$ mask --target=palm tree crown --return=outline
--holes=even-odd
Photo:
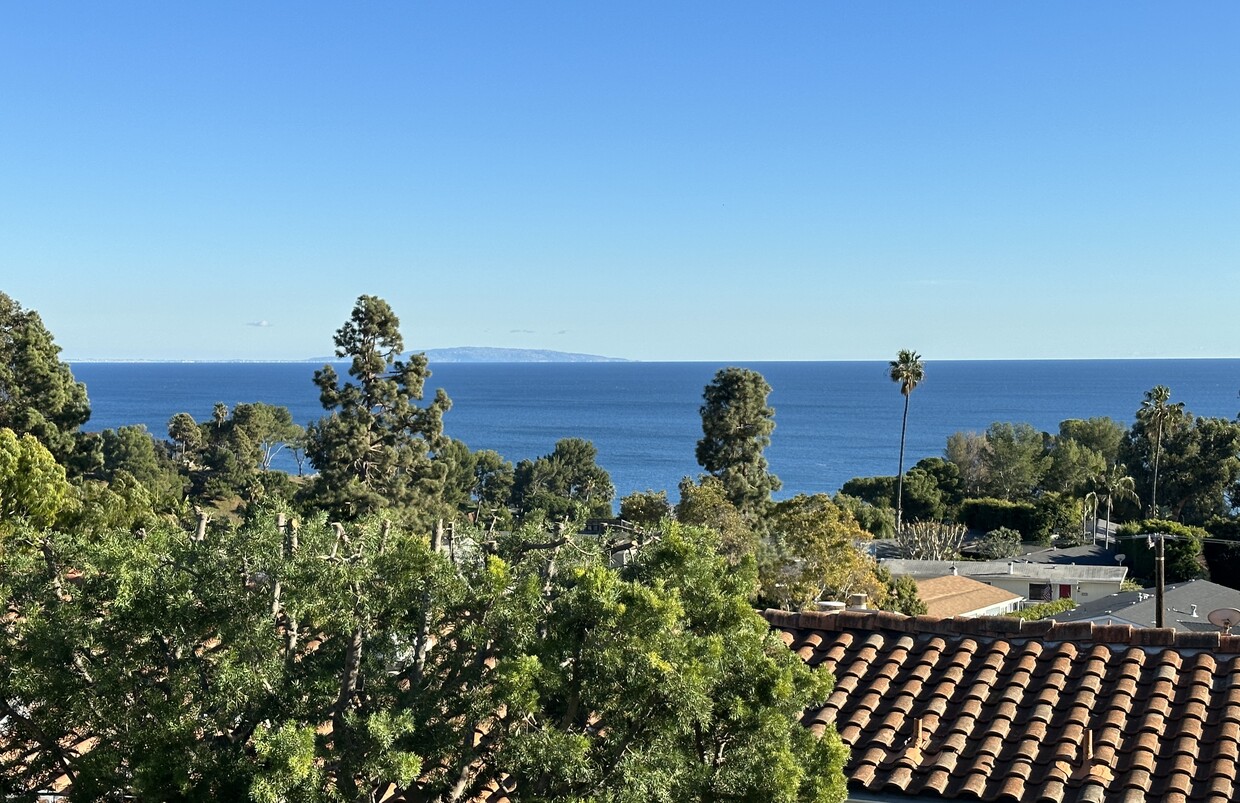
[[[901,392],[904,397],[904,408],[902,420],[899,465],[897,477],[897,507],[896,528],[898,533],[902,526],[902,496],[904,451],[910,393],[924,378],[924,365],[920,356],[914,350],[900,350],[896,359],[890,362],[890,377],[892,381],[899,383]]]

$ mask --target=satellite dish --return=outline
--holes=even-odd
[[[1123,553],[1116,553],[1114,558],[1118,564],[1123,564],[1127,556]]]
[[[1208,620],[1213,624],[1222,628],[1223,634],[1229,634],[1232,627],[1240,624],[1240,610],[1233,608],[1222,608],[1211,611],[1207,616]]]

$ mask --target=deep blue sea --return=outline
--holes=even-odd
[[[581,436],[599,449],[599,464],[610,472],[619,497],[636,490],[666,490],[674,502],[679,479],[700,473],[693,451],[701,433],[699,411],[703,389],[723,363],[591,363],[433,364],[427,397],[442,386],[454,402],[445,419],[445,431],[475,449],[493,449],[514,463],[549,453],[559,438]],[[1240,360],[1009,361],[927,361],[925,379],[911,395],[905,467],[924,457],[942,455],[947,437],[957,431],[981,431],[995,421],[1024,422],[1053,433],[1062,419],[1106,416],[1130,424],[1146,390],[1162,383],[1196,415],[1234,418],[1240,408]],[[738,364],[761,372],[771,386],[776,425],[766,457],[784,484],[779,499],[799,493],[834,492],[851,477],[896,473],[903,399],[884,362],[774,362]],[[188,412],[200,421],[209,420],[214,403],[265,402],[289,407],[296,422],[307,423],[323,415],[312,379],[316,365],[301,363],[76,363],[71,369],[87,386],[94,413],[86,429],[95,430],[139,423],[164,438],[168,421],[176,412]],[[295,469],[289,459],[279,468]]]

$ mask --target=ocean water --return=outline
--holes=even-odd
[[[666,489],[674,502],[679,479],[701,473],[693,452],[701,434],[699,410],[703,389],[724,363],[433,363],[426,396],[441,386],[453,400],[444,429],[474,449],[493,449],[514,463],[549,453],[559,438],[580,437],[592,441],[599,450],[598,463],[610,472],[619,497],[634,491]],[[1240,408],[1240,359],[1220,360],[1012,361],[927,361],[925,381],[911,394],[905,467],[924,457],[942,455],[947,437],[957,431],[981,431],[995,421],[1024,422],[1053,433],[1062,419],[1106,416],[1130,424],[1146,390],[1162,383],[1196,415],[1234,418]],[[903,399],[884,362],[762,362],[735,363],[761,372],[771,386],[776,426],[766,458],[783,483],[779,499],[799,493],[834,492],[851,477],[896,473]],[[172,415],[187,411],[201,422],[210,418],[214,403],[261,402],[288,406],[295,421],[305,424],[324,415],[312,379],[316,365],[301,363],[76,363],[71,369],[87,385],[93,412],[88,431],[140,423],[162,438]],[[295,471],[291,458],[277,465]]]

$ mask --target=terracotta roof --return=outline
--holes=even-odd
[[[1240,636],[1085,623],[1025,622],[1010,618],[938,619],[880,612],[802,613],[767,611],[766,616],[788,645],[810,664],[827,666],[836,676],[836,688],[822,706],[806,711],[805,722],[812,729],[834,724],[852,753],[846,769],[851,789],[860,794],[916,796],[936,799],[1029,802],[1137,803],[1146,801],[1227,803],[1240,796],[1237,780],[1240,751]]]
[[[919,596],[926,605],[929,616],[948,618],[955,616],[965,616],[1001,603],[1009,603],[1021,600],[1021,596],[997,587],[980,582],[964,576],[946,576],[916,580]]]

